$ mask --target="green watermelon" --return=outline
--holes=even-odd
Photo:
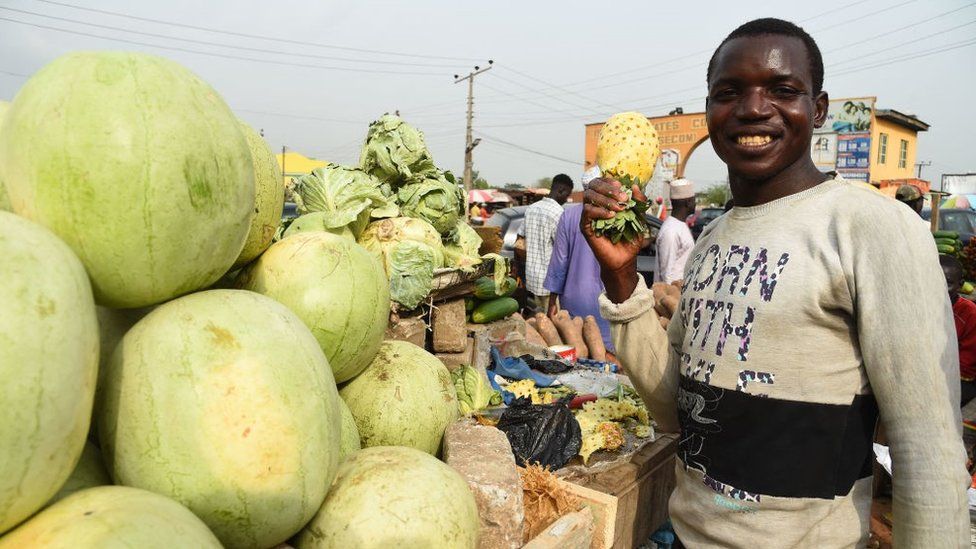
[[[250,262],[269,246],[280,224],[284,203],[284,185],[278,163],[264,139],[248,125],[241,121],[240,126],[246,138],[250,150],[255,179],[255,204],[247,238],[240,255],[233,265],[235,269]]]
[[[313,231],[293,235],[274,244],[255,262],[246,268],[237,281],[239,287],[266,295],[284,304],[303,320],[315,336],[328,359],[337,382],[341,383],[353,378],[366,367],[379,350],[388,322],[390,308],[389,285],[382,266],[376,258],[351,239],[322,231]]]
[[[360,436],[354,419],[350,410],[343,400],[338,399],[341,420],[340,457],[340,461],[344,460],[348,457],[361,449]]]
[[[92,442],[86,442],[78,463],[66,482],[49,502],[48,506],[67,497],[76,492],[89,488],[113,484],[105,468],[100,451]]]
[[[278,302],[256,293],[236,290],[211,290],[184,296],[157,307],[128,331],[112,355],[96,411],[99,438],[107,466],[117,484],[145,489],[171,497],[197,514],[227,547],[269,548],[286,540],[314,515],[333,480],[339,461],[340,417],[336,388],[328,362],[311,333],[294,314]]]
[[[441,361],[423,349],[410,343],[399,341],[385,341],[369,366],[357,377],[343,386],[339,394],[349,407],[359,431],[362,447],[385,446],[407,446],[435,455],[439,454],[444,431],[460,415],[454,383],[448,370]]]
[[[0,212],[0,380],[0,533],[6,531],[38,510],[54,495],[70,475],[83,449],[90,422],[97,373],[99,336],[92,292],[82,264],[70,249],[49,230],[8,212]]]
[[[103,51],[69,53],[48,64],[27,81],[15,98],[5,118],[0,139],[0,178],[5,184],[14,212],[48,227],[72,248],[86,267],[99,305],[129,308],[150,305],[209,286],[229,269],[243,249],[255,204],[254,171],[247,142],[233,113],[210,86],[179,64],[147,54]]]
[[[100,486],[79,491],[49,507],[0,539],[0,549],[47,548],[97,549],[108,548],[174,548],[221,549],[221,543],[192,512],[173,500],[151,492],[122,486]]]
[[[463,477],[448,465],[421,451],[403,447],[375,447],[361,450],[346,460],[341,466],[335,482],[317,515],[297,537],[297,548],[302,549],[350,548],[363,549],[382,549],[404,547],[450,549],[472,549],[477,548],[481,525],[476,501]]]

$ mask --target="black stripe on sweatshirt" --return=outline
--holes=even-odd
[[[751,494],[785,497],[830,499],[848,494],[857,480],[871,475],[873,455],[872,444],[878,410],[874,395],[853,395],[850,405],[836,405],[778,399],[748,394],[742,391],[722,389],[682,376],[678,393],[679,412],[682,434],[679,446],[679,456],[687,467],[701,471],[709,479]]]

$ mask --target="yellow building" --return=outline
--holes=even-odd
[[[916,175],[915,164],[917,156],[917,142],[918,132],[929,130],[929,125],[913,115],[903,113],[890,109],[875,109],[871,132],[870,183],[877,184],[889,180],[913,179]]]
[[[275,155],[282,173],[285,185],[289,183],[291,178],[309,174],[313,169],[326,166],[329,162],[311,158],[294,151],[287,151]]]

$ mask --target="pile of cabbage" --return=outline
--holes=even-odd
[[[390,280],[391,299],[407,309],[415,309],[432,290],[435,270],[445,268],[471,269],[482,261],[478,251],[483,241],[466,222],[463,215],[465,202],[462,187],[451,172],[438,169],[428,150],[421,132],[394,115],[387,114],[370,124],[357,168],[331,164],[296,179],[291,190],[300,216],[281,232],[280,237],[311,230],[324,230],[354,239],[380,259]]]

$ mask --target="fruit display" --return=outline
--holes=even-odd
[[[217,281],[237,260],[245,244],[255,203],[255,177],[250,150],[237,118],[214,90],[186,68],[163,58],[145,54],[101,51],[65,54],[44,67],[24,84],[5,115],[0,140],[0,179],[4,182],[14,213],[47,227],[69,246],[85,266],[98,304],[129,309],[155,304],[207,287]]]
[[[19,549],[27,547],[78,548],[123,547],[180,547],[206,549],[221,549],[221,544],[204,523],[185,507],[168,498],[148,491],[122,486],[100,486],[80,491],[47,508],[0,539],[0,549]]]
[[[597,234],[604,235],[616,244],[621,240],[628,242],[636,239],[646,231],[646,223],[643,216],[648,204],[632,199],[631,190],[634,184],[642,188],[651,179],[660,151],[659,142],[655,128],[644,115],[636,112],[626,112],[613,115],[602,128],[597,142],[596,161],[604,177],[619,181],[628,198],[625,209],[616,213],[613,218],[593,221],[593,229]]]
[[[389,285],[378,260],[352,240],[323,231],[311,231],[286,238],[272,245],[260,258],[245,269],[234,283],[237,287],[266,295],[289,307],[309,328],[327,357],[336,381],[342,383],[358,375],[369,363],[379,350],[390,308]]]
[[[99,439],[109,470],[117,483],[161,493],[187,506],[208,525],[226,547],[269,547],[286,540],[312,517],[324,497],[339,462],[340,422],[337,391],[330,367],[317,341],[297,316],[280,303],[256,293],[237,290],[210,290],[179,298],[157,308],[130,329],[112,355],[96,411]]]
[[[99,358],[97,318],[90,285],[82,264],[69,247],[44,227],[8,212],[0,212],[0,297],[0,396],[4,412],[0,417],[0,533],[9,529],[41,508],[59,489],[69,477],[83,449],[91,416]]]
[[[410,343],[399,341],[385,341],[373,361],[361,374],[341,388],[339,394],[349,407],[358,429],[363,447],[384,446],[407,446],[435,455],[439,454],[444,429],[460,415],[455,386],[450,373],[441,361],[423,349]]]
[[[277,161],[263,138],[252,128],[241,121],[240,126],[249,147],[254,175],[255,189],[254,211],[243,249],[231,268],[237,268],[249,263],[264,251],[270,244],[280,224],[284,202],[284,188],[281,183],[281,173]]]
[[[297,549],[343,548],[382,549],[399,546],[440,548],[451,549],[473,549],[478,546],[480,524],[477,504],[465,481],[455,470],[426,453],[412,448],[382,446],[363,449],[352,456],[341,466],[334,485],[318,513],[297,538]]]

